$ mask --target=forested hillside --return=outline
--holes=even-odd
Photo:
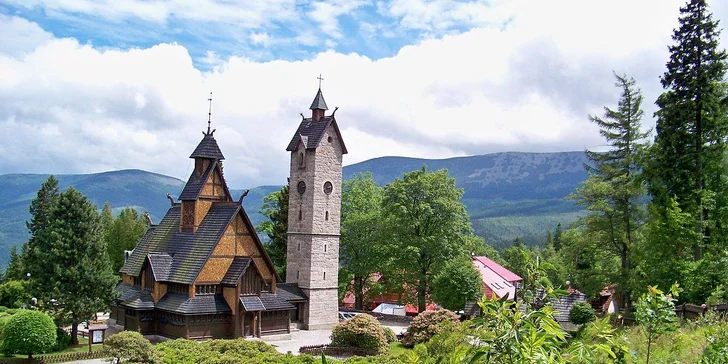
[[[486,238],[491,245],[502,246],[519,235],[527,245],[543,242],[547,229],[553,229],[557,223],[567,224],[578,216],[580,210],[572,203],[564,200],[586,177],[583,167],[584,152],[548,153],[524,153],[510,152],[485,155],[435,160],[395,157],[383,157],[344,167],[345,180],[363,172],[371,171],[377,184],[383,185],[408,172],[426,165],[430,169],[447,169],[465,191],[465,202],[477,234]],[[94,174],[76,175],[57,175],[61,190],[72,185],[101,207],[107,200],[115,211],[127,206],[149,211],[154,221],[160,220],[170,204],[165,196],[167,192],[177,198],[185,182],[176,178],[139,170],[122,170]],[[7,263],[10,247],[27,240],[25,221],[29,218],[28,205],[47,175],[35,174],[0,174],[0,267]],[[244,203],[253,223],[258,224],[263,218],[259,213],[263,198],[281,186],[263,186],[252,188]],[[231,186],[234,199],[242,194],[242,186]]]

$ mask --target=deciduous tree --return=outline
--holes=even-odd
[[[260,211],[267,219],[259,224],[257,228],[258,232],[265,232],[268,237],[265,248],[273,263],[280,277],[285,281],[286,273],[286,265],[287,243],[288,219],[289,187],[286,185],[279,190],[272,193],[265,197],[263,205]]]

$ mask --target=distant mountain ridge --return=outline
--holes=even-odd
[[[408,172],[427,166],[431,170],[446,169],[464,191],[464,200],[477,234],[484,237],[491,245],[502,246],[520,235],[526,243],[535,243],[559,222],[566,224],[574,220],[582,211],[572,203],[563,199],[587,177],[582,165],[586,160],[583,152],[537,153],[507,152],[483,155],[435,160],[400,157],[380,157],[344,167],[344,178],[348,179],[360,173],[371,172],[378,185],[384,185]],[[149,212],[155,222],[160,219],[170,206],[165,194],[170,192],[176,199],[186,182],[173,177],[140,170],[122,170],[90,174],[55,175],[62,190],[72,185],[101,207],[107,200],[116,211],[128,205]],[[0,174],[0,268],[6,265],[11,247],[28,239],[25,223],[29,218],[28,206],[43,181],[47,180],[48,174]],[[259,213],[265,196],[281,186],[261,186],[252,189],[244,201],[244,207],[256,226],[264,218]],[[234,189],[230,191],[235,199],[242,193],[242,189]]]

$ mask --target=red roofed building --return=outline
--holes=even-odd
[[[483,283],[483,291],[486,297],[491,297],[494,293],[498,299],[508,295],[508,300],[512,300],[515,296],[517,288],[521,287],[522,278],[490,259],[484,256],[473,256],[472,261],[475,268],[480,272]]]

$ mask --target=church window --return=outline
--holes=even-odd
[[[220,286],[216,285],[196,285],[195,287],[196,293],[196,295],[210,295],[218,293],[220,293]]]
[[[325,220],[328,221],[329,219],[329,213],[327,210],[325,213]]]
[[[297,249],[297,251],[300,251],[301,246],[299,242],[298,244]]]
[[[324,252],[327,252],[327,246],[325,243],[324,248]]]
[[[296,275],[296,279],[299,279],[300,277],[300,271],[297,271]]]
[[[328,195],[332,193],[333,189],[333,186],[331,182],[329,181],[328,181],[324,183],[323,188],[324,193]]]
[[[297,185],[297,190],[300,195],[304,194],[306,190],[306,183],[303,181],[299,181]]]
[[[327,139],[329,143],[332,143],[333,139],[331,136],[327,136],[329,137]]]
[[[326,272],[323,272],[323,280],[327,279],[326,278]]]
[[[305,161],[304,152],[301,152],[299,155],[299,167],[304,167],[305,165]]]
[[[301,221],[302,219],[302,210],[299,210],[298,213],[298,220]]]

